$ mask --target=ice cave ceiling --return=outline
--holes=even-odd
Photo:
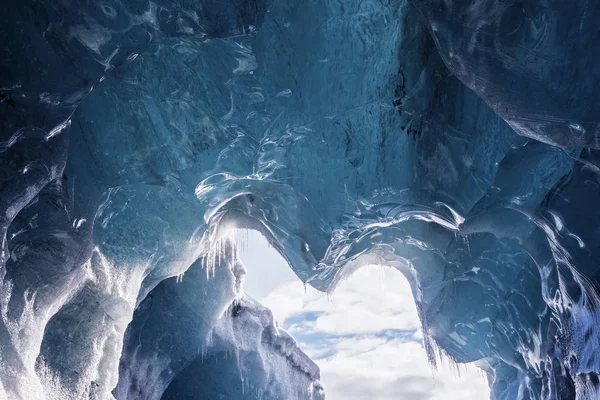
[[[599,319],[600,133],[600,0],[524,0],[101,0],[6,0],[0,14],[0,235],[0,399],[324,399],[326,391],[319,382],[319,368],[284,330],[277,327],[268,309],[242,294],[241,263],[228,233],[232,228],[258,229],[289,263],[297,276],[320,291],[331,291],[340,280],[361,266],[375,264],[395,267],[409,279],[421,319],[431,363],[444,356],[458,363],[477,361],[488,377],[494,399],[600,399]]]

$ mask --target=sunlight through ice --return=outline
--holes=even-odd
[[[372,266],[363,268],[339,285],[332,297],[303,284],[294,274],[284,260],[259,233],[240,231],[237,236],[240,255],[247,268],[246,293],[270,308],[279,324],[292,334],[306,353],[317,362],[321,370],[321,380],[329,400],[363,400],[367,398],[375,400],[480,400],[489,399],[489,389],[481,371],[472,365],[460,365],[460,377],[454,368],[442,362],[438,371],[431,371],[422,341],[420,322],[408,282],[399,272],[390,268]]]

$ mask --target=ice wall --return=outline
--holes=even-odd
[[[276,327],[270,311],[253,300],[245,297],[231,307],[210,333],[210,342],[203,350],[169,385],[161,399],[203,399],[207,398],[256,399],[297,399],[324,400],[325,396],[319,381],[319,369],[315,363],[299,349],[293,338],[281,328]]]
[[[238,259],[233,242],[225,240],[213,271],[207,271],[205,264],[211,260],[202,259],[193,264],[183,275],[165,280],[152,290],[137,309],[127,330],[119,372],[119,384],[113,392],[116,398],[131,399],[204,399],[208,398],[249,399],[323,399],[323,391],[319,382],[319,369],[299,348],[291,336],[276,326],[269,310],[243,295],[244,267]]]
[[[370,0],[274,2],[251,0],[203,2],[7,2],[0,27],[4,55],[0,61],[0,224],[2,236],[0,306],[0,398],[175,398],[200,391],[274,398],[319,398],[318,371],[260,305],[239,298],[241,270],[225,237],[232,226],[259,230],[286,259],[299,278],[321,290],[330,291],[349,271],[371,262],[398,267],[411,282],[432,364],[441,356],[460,362],[475,361],[487,372],[494,399],[593,399],[599,396],[597,262],[598,137],[599,30],[600,4],[585,0],[566,3],[557,0],[463,1]]]

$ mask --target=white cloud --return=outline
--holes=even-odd
[[[422,335],[416,307],[407,280],[396,270],[378,267],[365,267],[340,284],[334,295],[330,297],[298,282],[287,282],[261,300],[266,305],[273,311],[275,318],[299,340],[301,347],[320,365],[322,380],[329,400],[399,400],[478,400],[489,399],[489,389],[480,371],[474,366],[465,369],[459,379],[451,368],[442,366],[439,371],[432,372],[422,342]],[[406,331],[402,336],[399,331]]]
[[[280,324],[294,335],[305,352],[315,360],[321,369],[321,379],[329,400],[480,400],[489,399],[489,390],[480,371],[472,366],[463,371],[460,380],[451,368],[442,366],[435,374],[430,368],[422,341],[422,334],[417,312],[408,281],[397,271],[389,268],[375,267],[366,267],[359,270],[350,278],[342,282],[331,297],[303,284],[297,279],[291,279],[289,273],[283,278],[282,268],[290,270],[284,260],[271,249],[260,243],[267,242],[262,238],[254,240],[242,257],[248,268],[248,278],[255,281],[250,294],[270,308]],[[266,292],[264,284],[265,279],[270,290]],[[253,268],[252,264],[261,264],[260,268]],[[263,262],[266,253],[270,262]]]
[[[290,317],[302,313],[321,313],[315,321],[303,322],[302,326],[296,326],[291,330],[305,329],[316,332],[341,335],[354,334],[376,333],[388,330],[420,330],[420,323],[409,286],[405,278],[398,272],[389,268],[375,267],[366,267],[359,270],[352,276],[340,284],[333,295],[329,297],[309,286],[305,287],[297,281],[288,282],[262,299],[261,302],[269,307],[279,321],[284,321]]]
[[[445,368],[433,373],[427,361],[424,349],[420,343],[397,338],[388,340],[381,338],[366,337],[341,339],[335,345],[334,355],[318,360],[322,375],[322,379],[329,399],[360,400],[366,399],[379,400],[396,400],[400,399],[415,400],[476,400],[489,399],[489,390],[480,372],[473,366],[462,373],[462,379],[457,378],[451,370]]]

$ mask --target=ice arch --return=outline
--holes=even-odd
[[[410,1],[198,2],[46,3],[8,2],[0,32],[6,55],[0,63],[1,177],[2,279],[0,355],[7,367],[0,375],[0,395],[11,398],[75,397],[108,398],[126,393],[161,397],[171,369],[158,361],[168,347],[149,332],[147,353],[128,347],[128,336],[145,326],[138,318],[153,291],[165,289],[174,277],[199,264],[229,276],[192,331],[200,334],[212,325],[216,314],[236,297],[226,282],[234,282],[236,260],[214,255],[229,224],[260,230],[288,261],[298,276],[320,290],[328,290],[351,269],[372,258],[403,268],[411,278],[422,319],[433,343],[458,362],[484,360],[494,377],[494,398],[594,398],[598,392],[597,266],[597,100],[592,88],[597,87],[598,6],[582,0],[571,6],[556,1],[462,2]],[[314,368],[293,348],[277,382],[288,382],[286,373],[304,372],[300,390],[319,395]],[[155,387],[144,387],[130,379],[127,363],[161,376]],[[189,348],[176,330],[169,364]],[[186,298],[162,296],[167,309]],[[269,321],[255,326],[268,333]],[[286,338],[272,334],[273,344]],[[297,390],[282,383],[281,390]]]

